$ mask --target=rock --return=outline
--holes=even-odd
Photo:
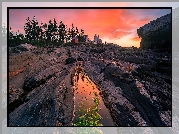
[[[120,76],[124,79],[128,79],[130,75],[129,73],[124,73]]]
[[[35,93],[31,96],[29,101],[23,103],[12,112],[9,115],[9,126],[60,126],[71,126],[72,124],[73,111],[74,107],[73,96],[73,92],[72,88],[73,87],[68,84],[68,88],[65,86],[66,82],[63,81],[67,79],[69,80],[69,76],[72,74],[68,72],[65,68],[60,75],[55,80],[48,83],[42,88],[40,88],[34,92]],[[70,68],[67,69],[70,70]]]
[[[65,62],[65,65],[70,64],[72,64],[76,62],[76,61],[77,60],[72,57],[68,58],[67,58]]]
[[[26,51],[33,51],[38,48],[35,46],[30,45],[32,44],[22,44],[20,45],[19,45],[15,47],[10,47],[9,50],[10,54],[15,53],[20,53]]]
[[[150,70],[154,67],[151,65],[139,64],[139,65],[143,71],[152,71]]]
[[[37,47],[30,44],[25,43],[27,44],[23,44],[19,45],[23,48],[24,48],[28,51],[32,51],[36,49]]]
[[[9,57],[9,70],[10,74],[12,72],[22,72],[20,71],[25,69],[24,68],[31,66],[34,62],[35,61],[37,60],[37,56],[31,52],[23,52],[18,54],[10,56]]]
[[[23,89],[26,90],[30,91],[31,90],[34,88],[39,86],[43,84],[49,79],[56,74],[60,73],[60,72],[62,68],[60,64],[56,65],[55,65],[44,70],[40,72],[36,75],[26,79],[24,82],[24,85]]]
[[[171,31],[172,27],[171,22],[172,16],[171,18],[171,13],[166,15],[165,15],[150,22],[151,23],[146,24],[138,29],[137,30],[138,35],[142,38],[141,42],[140,43],[140,47],[144,49],[164,49],[166,52],[166,49],[170,49],[171,52],[171,44],[172,36]]]
[[[123,73],[121,69],[119,68],[121,67],[116,67],[109,65],[111,66],[107,66],[105,69],[104,73],[107,75],[120,76],[121,76],[122,72]]]
[[[86,72],[88,76],[96,85],[99,89],[104,103],[109,110],[114,122],[115,122],[116,126],[171,126],[171,111],[172,107],[171,103],[172,95],[171,74],[166,71],[171,69],[171,53],[165,52],[167,53],[150,50],[121,48],[109,46],[102,46],[105,48],[105,52],[99,53],[98,48],[94,46],[93,47],[82,45],[77,46],[68,46],[59,48],[55,48],[50,54],[46,49],[37,48],[34,52],[26,51],[16,54],[10,56],[10,64],[9,70],[13,72],[18,72],[20,73],[10,78],[9,84],[14,87],[23,91],[23,92],[20,96],[20,91],[13,91],[11,95],[8,99],[13,102],[9,106],[11,107],[9,113],[9,126],[72,126],[73,121],[74,101],[73,91],[75,87],[73,79],[72,79],[75,73],[75,68],[80,66]],[[90,52],[90,49],[96,49],[98,52]],[[67,54],[68,50],[71,50],[69,55]],[[22,71],[23,67],[26,67],[26,70]],[[89,53],[84,52],[87,48]],[[39,51],[38,55],[33,53]],[[17,95],[19,99],[15,100]]]
[[[85,61],[80,57],[78,57],[77,60],[80,61]]]
[[[19,99],[19,96],[20,98],[23,93],[24,92],[23,89],[19,88],[11,87],[9,90],[9,97],[10,95],[9,100],[9,104]]]

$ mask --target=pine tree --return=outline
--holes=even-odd
[[[14,37],[13,39],[14,34],[11,27],[10,26],[9,33],[9,44],[10,46],[14,46]]]
[[[58,28],[57,23],[54,17],[53,27],[51,32],[52,40],[53,42],[57,42],[59,40],[58,37]]]
[[[29,16],[26,20],[28,21],[25,23],[24,29],[25,33],[25,36],[27,40],[27,42],[31,43],[32,38],[31,31],[32,27],[31,22],[29,18]]]
[[[32,26],[31,33],[33,41],[35,42],[35,40],[38,40],[39,31],[38,22],[36,19],[36,18],[34,15],[32,22],[31,20]]]
[[[46,44],[49,45],[48,43],[52,41],[52,35],[53,25],[51,20],[50,20],[48,25],[48,29],[46,31]]]
[[[60,21],[59,30],[59,32],[58,30],[60,38],[59,41],[63,43],[64,42],[66,30],[65,25],[62,21]]]
[[[84,42],[84,30],[82,28],[81,31],[78,37],[78,41],[80,42]]]
[[[65,40],[67,44],[68,41],[68,33],[67,24],[65,27]]]
[[[75,37],[75,31],[73,23],[72,23],[71,36],[73,40],[73,37]]]

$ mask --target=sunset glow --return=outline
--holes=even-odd
[[[61,20],[62,20],[66,26],[70,29],[73,22],[74,27],[78,27],[79,30],[84,29],[85,34],[87,34],[91,40],[93,40],[95,33],[101,38],[103,42],[112,43],[117,44],[123,47],[128,47],[133,46],[140,47],[140,39],[137,34],[137,29],[142,26],[157,18],[167,14],[172,11],[169,9],[9,9],[9,25],[15,33],[18,29],[20,33],[24,33],[23,29],[25,24],[28,17],[32,20],[35,15],[39,24],[42,22],[48,24],[50,20],[56,19],[58,26]]]

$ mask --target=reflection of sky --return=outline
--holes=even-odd
[[[79,116],[86,114],[85,109],[90,109],[91,111],[95,104],[93,99],[95,98],[94,91],[97,94],[99,99],[100,99],[98,108],[100,108],[102,109],[98,112],[102,118],[99,122],[105,126],[114,126],[114,124],[111,116],[108,110],[104,104],[104,103],[101,96],[99,95],[99,91],[94,83],[86,76],[84,79],[84,82],[81,78],[81,74],[78,81],[78,88],[75,92],[75,113],[76,117]],[[75,118],[75,122],[76,120],[78,118]],[[87,77],[88,79],[88,80],[86,79]]]
[[[36,16],[38,21],[46,23],[51,19],[56,18],[58,25],[61,19],[70,28],[72,21],[76,27],[81,28],[85,30],[85,34],[88,34],[90,39],[92,40],[95,33],[100,35],[100,37],[104,42],[106,41],[111,43],[115,43],[121,46],[139,46],[140,42],[140,38],[137,38],[137,28],[138,28],[151,21],[170,12],[170,10],[164,9],[166,10],[157,9],[159,10],[153,9],[143,9],[145,10],[137,9],[124,10],[121,12],[99,12],[95,10],[91,11],[67,10],[65,12],[65,8],[62,12],[55,10],[44,10],[42,13],[42,10],[28,10],[14,11],[10,13],[10,27],[11,25],[14,31],[20,30],[21,33],[23,33],[23,27],[25,23],[28,15],[32,19],[34,15]],[[73,7],[78,6],[86,7],[90,6],[94,7],[95,6],[99,7],[100,6],[112,7],[116,6],[120,7],[121,6],[127,7],[127,6],[131,7],[134,6],[138,7],[142,6],[147,7],[146,6],[159,6],[168,7],[173,4],[173,7],[176,7],[178,3],[171,3],[163,2],[149,3],[143,2],[145,3],[134,2],[126,3],[118,2],[106,3],[98,2],[94,4],[93,2],[91,3],[86,2],[75,4],[77,3],[64,3],[66,2],[60,3],[42,3],[37,2],[35,6],[45,6],[52,7],[52,6],[59,7],[66,6],[64,7],[71,6]],[[19,4],[14,3],[10,6],[23,6],[23,2]],[[33,7],[35,3],[24,4],[26,6]]]

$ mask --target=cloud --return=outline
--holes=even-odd
[[[142,39],[138,37],[134,37],[130,39],[133,41],[140,41]]]
[[[55,18],[58,24],[62,20],[68,28],[70,27],[71,29],[72,22],[76,28],[77,26],[80,32],[80,29],[84,29],[86,35],[87,33],[89,37],[92,41],[94,39],[94,35],[95,33],[101,37],[99,38],[105,39],[109,38],[108,39],[114,42],[119,39],[126,37],[128,37],[132,38],[137,35],[137,29],[142,26],[158,17],[154,15],[158,15],[161,14],[164,10],[142,9],[14,9],[10,11],[9,18],[9,22],[10,20],[9,26],[13,26],[11,27],[16,30],[20,30],[20,32],[24,32],[23,28],[26,21],[27,17],[31,17],[29,18],[32,19],[34,15],[35,15],[39,23],[42,21],[43,23],[47,23],[48,25],[49,20],[53,20]],[[133,41],[137,41],[134,37]]]

